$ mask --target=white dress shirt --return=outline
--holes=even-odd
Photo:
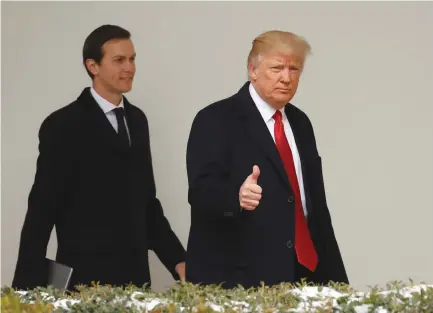
[[[118,125],[116,115],[114,111],[112,111],[116,108],[120,107],[124,108],[123,98],[122,96],[121,103],[117,106],[115,105],[105,99],[98,94],[93,88],[90,89],[92,95],[105,114],[111,124],[117,133],[118,131]],[[124,120],[129,140],[130,140],[130,135],[126,119],[124,116]]]
[[[282,114],[282,121],[284,126],[284,130],[293,155],[295,168],[298,180],[300,190],[302,205],[305,216],[307,216],[307,213],[305,201],[305,193],[304,189],[300,157],[292,130],[284,110],[284,108],[280,109],[280,111]],[[255,89],[250,82],[249,91],[252,98],[257,107],[273,138],[275,143],[274,127],[275,121],[273,118],[274,113],[277,111],[268,104],[260,97]]]

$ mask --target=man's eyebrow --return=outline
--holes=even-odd
[[[283,65],[284,63],[285,62],[277,61],[270,61],[270,64],[275,65]]]
[[[127,56],[123,55],[118,54],[120,55],[115,55],[111,58],[127,58],[125,57]],[[130,57],[136,57],[136,53],[135,53]]]

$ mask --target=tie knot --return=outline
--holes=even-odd
[[[119,118],[123,118],[125,114],[124,112],[124,108],[122,107],[117,107],[119,108],[115,108],[114,111],[117,117]]]
[[[273,117],[275,121],[281,121],[282,117],[282,113],[278,110],[274,113]]]

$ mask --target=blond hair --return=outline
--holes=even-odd
[[[291,54],[301,59],[303,64],[306,58],[311,52],[311,45],[302,37],[293,33],[283,31],[273,30],[261,34],[253,40],[252,47],[248,57],[248,66],[251,64],[257,64],[264,55],[271,53],[284,53]]]

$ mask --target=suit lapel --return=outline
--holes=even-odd
[[[302,128],[299,124],[299,120],[295,116],[296,112],[290,103],[285,107],[285,112],[292,130],[298,151],[300,159],[303,181],[304,189],[306,201],[306,206],[309,217],[312,215],[311,197],[309,189],[308,180],[309,175],[308,174],[308,170],[306,169],[305,160],[307,160],[307,150],[305,144],[304,136],[302,132]]]
[[[133,109],[131,105],[125,97],[124,102],[126,117],[127,125],[129,132],[131,143],[131,149],[134,150],[142,146],[145,141],[146,143],[146,138],[142,137],[146,134],[141,131],[143,123],[140,117]]]
[[[124,146],[120,140],[116,131],[113,127],[105,114],[96,101],[92,96],[90,92],[90,88],[85,88],[77,100],[82,104],[83,110],[85,110],[85,117],[89,124],[89,128],[92,132],[96,140],[109,148],[122,152],[127,152]]]
[[[257,142],[258,145],[269,159],[284,184],[290,189],[291,189],[287,175],[282,161],[274,141],[262,117],[249,93],[248,87],[250,83],[246,83],[242,88],[237,95],[240,101],[240,105],[236,106],[237,111],[240,119],[248,133],[251,135],[252,140]]]

